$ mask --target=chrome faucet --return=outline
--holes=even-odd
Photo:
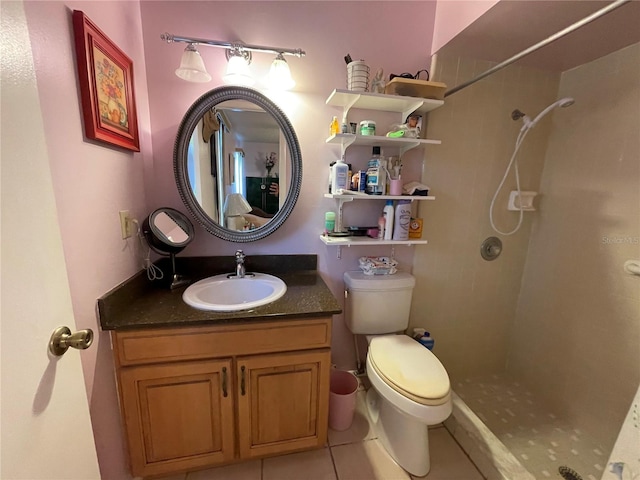
[[[235,275],[240,278],[244,278],[245,276],[245,271],[244,260],[246,255],[244,254],[242,250],[237,250],[235,254],[236,260],[236,273]]]

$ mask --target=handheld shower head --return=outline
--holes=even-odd
[[[576,101],[572,98],[570,97],[566,97],[561,99],[557,102],[560,107],[565,108],[570,106],[574,104],[575,102]]]
[[[528,126],[530,128],[534,127],[537,123],[540,120],[547,114],[555,108],[557,107],[561,107],[565,108],[570,106],[574,104],[574,99],[570,97],[565,97],[555,102],[547,107],[541,112],[538,115]]]

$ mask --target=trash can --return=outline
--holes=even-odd
[[[340,431],[347,430],[352,424],[356,403],[356,397],[358,386],[358,380],[356,376],[350,372],[339,370],[332,370],[330,380],[329,422],[329,427],[334,430]]]

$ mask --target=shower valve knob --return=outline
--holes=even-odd
[[[494,260],[501,254],[502,248],[502,243],[500,239],[496,237],[489,237],[482,243],[481,248],[481,254],[482,258],[488,261]]]

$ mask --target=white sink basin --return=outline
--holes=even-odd
[[[185,290],[182,297],[185,303],[197,309],[213,311],[229,312],[249,309],[268,304],[280,298],[285,294],[287,289],[286,285],[281,279],[267,274],[256,273],[252,276],[247,276],[243,278],[235,277],[228,278],[226,274],[209,277],[194,283]]]

